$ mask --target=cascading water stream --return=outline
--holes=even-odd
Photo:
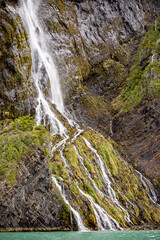
[[[38,94],[36,112],[37,124],[39,125],[41,124],[49,126],[51,132],[58,133],[62,135],[66,134],[66,130],[62,123],[58,119],[54,113],[51,104],[55,104],[59,112],[63,114],[64,110],[64,106],[63,101],[62,94],[60,86],[59,77],[55,66],[51,56],[47,47],[47,38],[41,26],[37,17],[37,5],[38,1],[30,0],[20,0],[20,4],[19,13],[28,31],[32,57],[32,76],[35,82]],[[43,85],[47,83],[49,80],[50,90],[51,90],[46,99],[43,87]]]
[[[105,210],[96,203],[94,202],[93,198],[89,195],[85,193],[78,187],[79,190],[81,194],[87,198],[90,202],[94,212],[97,222],[99,230],[105,230],[107,229],[112,230],[119,229],[123,230],[122,229],[116,220],[111,217]]]
[[[69,117],[69,114],[65,113],[59,78],[58,74],[48,47],[49,46],[47,38],[47,34],[45,34],[37,17],[38,5],[38,0],[20,0],[19,13],[28,31],[32,57],[32,77],[34,80],[38,95],[37,99],[36,116],[38,125],[42,124],[47,127],[54,134],[58,134],[62,136],[61,140],[52,149],[52,151],[59,151],[60,157],[66,168],[70,179],[74,178],[74,173],[70,164],[64,156],[63,151],[65,147],[74,143],[83,130]],[[114,180],[111,175],[109,169],[106,168],[105,164],[98,153],[96,149],[94,149],[88,140],[83,137],[85,143],[96,157],[98,165],[99,165],[103,180],[108,190],[108,195],[100,190],[89,172],[85,166],[83,159],[80,155],[76,146],[74,146],[76,154],[80,163],[85,171],[96,192],[103,197],[109,197],[112,202],[117,205],[120,210],[124,213],[126,222],[131,223],[130,216],[128,212],[119,202],[112,186]],[[117,221],[108,214],[101,206],[97,204],[91,196],[83,191],[77,184],[77,186],[82,196],[88,199],[96,217],[98,228],[102,230],[108,229],[112,230],[121,228]],[[60,184],[54,175],[52,179],[55,185],[59,190],[65,203],[69,206],[70,212],[72,212],[77,224],[79,231],[90,231],[84,225],[80,215],[73,207],[67,199],[64,189],[62,189]],[[149,181],[142,176],[139,172],[138,173],[146,191],[153,203],[156,203],[157,199],[153,188]],[[57,117],[52,104],[56,106],[57,109],[69,124],[70,127],[74,127],[76,130],[71,138],[67,133],[67,129]],[[45,87],[44,86],[48,84],[50,88],[46,97],[45,93]],[[110,123],[110,134],[113,135],[112,124],[112,120]],[[154,54],[152,57],[152,63],[154,60]],[[133,204],[127,199],[131,206]],[[70,213],[71,221],[72,223],[72,216]]]
[[[111,223],[108,217],[108,216],[104,219],[106,220],[102,222],[101,217],[100,219],[100,215],[98,211],[98,207],[96,206],[99,206],[95,203],[94,202],[93,198],[87,194],[85,193],[78,187],[79,190],[81,194],[87,198],[90,202],[92,207],[97,221],[98,229],[101,230],[105,230],[106,228],[106,227],[111,230],[114,230],[114,228],[113,228]]]
[[[64,201],[69,207],[73,214],[78,226],[78,230],[81,231],[89,231],[89,229],[85,227],[83,223],[79,213],[72,207],[67,199],[66,200],[65,194],[66,193],[62,192],[62,189],[56,178],[53,176],[52,175],[52,179],[54,183],[59,190],[62,196]]]
[[[85,171],[87,174],[87,175],[91,181],[94,187],[95,191],[97,191],[102,197],[106,197],[105,196],[101,190],[100,192],[100,190],[97,186],[93,179],[92,179],[91,175],[88,170],[85,166],[83,160],[83,159],[80,155],[77,148],[74,146],[75,150],[76,153],[79,160],[81,164],[85,170]]]
[[[112,137],[114,135],[113,132],[113,122],[114,121],[110,120],[110,136]]]
[[[142,183],[147,193],[147,194],[151,200],[154,204],[157,204],[157,196],[156,196],[154,188],[151,182],[143,176],[140,172],[136,170],[137,173],[140,177]]]
[[[117,221],[108,214],[101,206],[94,202],[93,198],[89,195],[82,191],[79,187],[77,181],[77,186],[82,196],[84,196],[88,199],[91,204],[92,207],[97,221],[98,229],[99,230],[107,230],[105,229],[113,230],[117,229],[122,230],[122,229]],[[67,205],[69,206],[70,210],[71,211],[72,211],[77,222],[80,216],[78,212],[76,213],[75,214],[76,211],[69,203],[68,199],[67,201],[67,196],[65,196],[65,192],[62,190],[60,185],[54,176],[53,175],[52,179],[55,184],[58,188],[61,193],[64,200]],[[105,197],[105,196],[99,189],[96,185],[90,174],[85,166],[84,167],[83,159],[79,154],[79,153],[76,147],[74,146],[77,156],[81,164],[84,168],[96,191],[103,197]],[[67,161],[64,157],[63,155],[63,151],[64,145],[63,147],[60,151],[61,158],[66,167],[68,171],[68,173],[73,179],[69,179],[72,181],[74,179],[74,174],[73,174],[71,166],[70,167]],[[78,224],[79,230],[84,231],[88,231],[88,230],[84,225],[82,226],[82,220],[80,220],[81,223],[77,223],[79,222],[76,223],[81,225],[79,226]],[[73,140],[75,137],[74,135]],[[78,213],[78,218],[77,216]]]
[[[157,198],[156,193],[154,187],[150,181],[142,175],[139,171],[135,170],[135,171],[138,175],[140,178],[140,180],[144,187],[146,192],[150,199],[154,204],[159,205],[157,202]],[[126,166],[129,167],[128,162],[125,161],[116,150],[116,155],[119,157],[121,161],[123,161]],[[133,207],[133,203],[130,202],[128,198],[127,200]],[[139,182],[139,181],[136,176],[137,175],[134,175],[136,179],[137,182]],[[124,154],[125,152],[126,158],[128,158],[128,156],[123,149]]]
[[[100,194],[103,198],[107,197],[97,186],[88,170],[85,166],[84,164],[83,157],[81,157],[79,153],[77,148],[74,146],[76,153],[81,164],[85,170],[85,171],[87,174],[87,175],[91,181],[93,185],[96,192]],[[124,211],[126,215],[125,217],[127,222],[131,222],[130,217],[127,211],[121,206],[119,207]],[[134,206],[125,195],[124,197],[126,198],[127,202],[129,202],[131,206]],[[119,194],[121,194],[120,191]]]
[[[112,201],[116,201],[116,195],[114,191],[111,186],[111,182],[108,177],[105,170],[104,164],[97,152],[91,145],[86,138],[83,137],[84,140],[86,144],[89,148],[96,156],[98,160],[100,168],[101,168],[101,172],[102,172],[103,179],[108,188],[108,192],[109,196]]]
[[[121,209],[125,214],[125,218],[127,222],[132,223],[131,219],[130,221],[130,216],[128,212],[122,207],[118,200],[116,196],[116,194],[112,187],[111,186],[112,183],[111,182],[109,178],[106,173],[104,164],[102,160],[96,150],[97,149],[94,149],[88,141],[88,140],[83,137],[84,140],[86,144],[96,156],[98,160],[100,168],[101,168],[102,176],[104,181],[108,188],[108,193],[111,200],[115,203],[116,203],[120,210]],[[110,175],[109,169],[108,172]]]

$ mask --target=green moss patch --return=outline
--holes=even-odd
[[[14,182],[16,177],[19,173],[19,166],[24,158],[25,158],[37,148],[42,149],[47,156],[49,154],[48,149],[48,142],[51,137],[50,133],[45,129],[41,126],[35,127],[35,120],[29,116],[25,116],[15,119],[14,121],[10,120],[1,121],[0,124],[0,169],[1,181],[6,179],[8,183],[12,185]]]
[[[152,25],[147,33],[141,41],[136,55],[134,64],[130,70],[129,76],[127,80],[127,86],[121,94],[117,98],[113,100],[112,105],[113,109],[120,113],[124,113],[131,110],[135,107],[144,99],[149,99],[153,97],[160,97],[160,64],[158,60],[160,56],[160,23],[158,20],[156,24]]]

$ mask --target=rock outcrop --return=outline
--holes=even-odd
[[[159,149],[160,143],[160,101],[155,99],[147,103],[143,102],[131,112],[127,114],[123,114],[120,116],[115,118],[113,122],[113,130],[114,134],[113,138],[123,147],[128,155],[128,161],[133,164],[135,168],[141,172],[152,181],[157,190],[158,200],[160,201],[160,170],[160,153]]]
[[[34,114],[35,110],[34,98],[36,94],[35,87],[31,78],[31,66],[32,64],[30,48],[27,34],[25,30],[22,25],[20,18],[17,12],[12,5],[7,5],[2,2],[0,6],[0,13],[1,17],[0,22],[0,32],[1,30],[0,39],[0,94],[0,118],[4,117],[5,112],[10,112],[10,117],[14,117],[25,114]]]
[[[154,16],[158,15],[160,6],[158,2],[144,1],[105,1],[101,0],[95,1],[94,0],[88,1],[78,1],[60,0],[52,1],[48,0],[41,3],[40,10],[41,21],[46,31],[50,40],[50,48],[53,54],[60,75],[64,97],[67,102],[77,89],[81,87],[83,80],[87,78],[92,66],[109,58],[112,53],[123,43],[127,43],[132,37],[141,37],[146,31],[149,24],[154,21]],[[125,52],[122,51],[121,56],[125,59]]]
[[[48,0],[42,1],[39,7],[39,14],[41,18],[41,23],[45,29],[48,39],[50,43],[48,47],[51,51],[60,76],[65,101],[68,106],[71,102],[71,97],[76,95],[84,80],[90,77],[90,73],[95,64],[99,64],[109,58],[118,48],[120,57],[127,60],[126,51],[127,47],[130,48],[130,42],[134,37],[134,52],[137,46],[135,43],[146,31],[150,23],[154,21],[159,12],[159,3],[154,1],[113,1],[78,1],[60,0],[52,1]],[[1,38],[2,45],[1,54],[1,79],[1,96],[1,112],[8,111],[18,115],[17,109],[24,113],[34,112],[34,102],[35,92],[30,73],[31,69],[31,57],[27,35],[14,8],[7,8],[11,5],[17,7],[17,1],[1,1],[5,3],[5,7],[1,6],[1,29],[2,27]],[[126,49],[122,44],[127,44]]]
[[[69,211],[65,205],[62,199],[58,190],[53,186],[47,160],[46,160],[43,152],[39,149],[35,149],[35,151],[27,157],[21,160],[19,168],[19,175],[11,189],[3,187],[0,206],[1,217],[0,220],[0,228],[28,228],[32,229],[39,228],[51,228],[55,230],[63,230],[70,229],[70,222]]]

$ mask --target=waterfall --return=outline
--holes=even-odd
[[[156,196],[154,188],[151,182],[143,176],[140,172],[136,170],[137,173],[140,177],[140,179],[146,191],[146,192],[153,203],[156,204],[157,202],[157,196]]]
[[[74,146],[76,153],[81,164],[85,170],[85,172],[86,172],[94,187],[95,191],[99,193],[102,197],[106,197],[105,196],[101,190],[100,192],[100,190],[95,183],[91,176],[91,175],[88,170],[85,166],[83,160],[83,159],[80,155],[77,148]]]
[[[110,136],[112,137],[114,135],[113,132],[113,122],[114,121],[110,120]]]
[[[64,110],[64,106],[63,101],[59,78],[56,68],[51,55],[49,51],[49,46],[46,35],[42,28],[37,16],[38,7],[37,5],[39,1],[29,0],[20,0],[19,13],[28,32],[31,50],[32,58],[32,76],[34,80],[38,94],[37,101],[36,113],[37,125],[43,124],[49,128],[51,132],[55,133],[59,133],[61,135],[65,134],[66,130],[62,123],[58,119],[54,113],[53,110],[52,104],[54,104],[59,112],[63,114]],[[45,96],[44,87],[49,82],[50,87],[50,91],[47,97]]]
[[[102,173],[103,179],[105,183],[107,186],[108,190],[108,194],[110,198],[119,208],[120,209],[123,211],[124,211],[125,215],[125,220],[130,223],[132,223],[131,219],[130,221],[130,216],[128,212],[122,207],[118,200],[116,196],[116,194],[114,190],[111,185],[112,185],[112,184],[107,174],[106,173],[105,167],[103,162],[101,158],[97,152],[96,149],[94,149],[88,141],[88,140],[83,137],[84,140],[86,144],[96,156]],[[109,173],[109,169],[107,169],[108,171],[108,173],[111,177],[110,171]]]
[[[110,182],[109,178],[106,173],[105,169],[104,164],[96,150],[94,149],[88,141],[87,139],[83,138],[86,144],[96,156],[97,157],[99,166],[100,166],[103,178],[104,181],[108,188],[108,193],[111,200],[117,202],[116,195],[112,187],[111,186],[111,180]]]
[[[153,53],[151,59],[152,64],[154,61],[155,53]]]
[[[78,187],[79,190],[81,194],[87,198],[90,202],[97,220],[98,228],[100,230],[107,230],[105,229],[114,230],[119,229],[123,230],[122,229],[118,223],[117,221],[107,214],[107,212],[101,207],[96,203],[94,202],[93,198],[89,195],[85,193]]]
[[[63,198],[64,202],[68,205],[74,216],[78,226],[78,230],[81,231],[89,231],[89,229],[85,227],[83,223],[79,213],[71,206],[69,202],[66,198],[65,193],[66,192],[62,191],[61,187],[57,180],[53,175],[52,178],[52,179],[54,183],[59,190]]]
[[[94,199],[88,194],[87,194],[81,189],[80,188],[77,181],[76,182],[77,186],[82,196],[83,196],[88,199],[91,205],[95,215],[98,227],[98,230],[115,230],[117,229],[122,230],[122,229],[117,221],[112,217],[97,203],[95,203]],[[57,180],[54,175],[53,177],[52,175],[52,179],[55,184],[59,190],[66,204],[69,206],[70,210],[73,214],[77,223],[79,230],[83,231],[87,231],[90,230],[86,228],[83,224],[79,214],[71,205],[67,199],[67,197],[64,190],[62,190],[60,183],[59,184]],[[75,151],[79,160],[81,164],[84,168],[95,189],[96,193],[97,192],[104,198],[106,197],[99,189],[96,185],[89,172],[85,166],[84,167],[83,159],[80,155],[75,145],[74,147]],[[72,181],[74,178],[74,174],[72,171],[71,167],[63,155],[64,145],[63,148],[59,151],[61,156],[61,158],[66,167],[68,171],[68,173],[71,177],[70,180]],[[63,181],[63,179],[61,176],[61,180]],[[72,140],[76,137],[74,136]]]
[[[108,230],[122,229],[117,219],[113,213],[105,207],[106,202],[117,209],[119,214],[123,213],[125,223],[132,224],[132,223],[128,209],[126,210],[120,202],[116,195],[119,190],[115,191],[113,184],[114,180],[102,157],[98,154],[98,150],[92,146],[92,144],[85,137],[81,135],[84,130],[81,129],[78,124],[74,122],[64,110],[63,100],[59,77],[51,54],[49,49],[49,45],[47,37],[42,27],[38,18],[38,0],[20,0],[20,5],[18,11],[28,32],[32,57],[32,75],[37,91],[37,102],[36,113],[37,125],[42,124],[53,133],[53,135],[59,134],[60,138],[59,142],[55,144],[52,150],[53,153],[58,152],[60,160],[66,170],[70,182],[65,182],[71,194],[71,189],[72,181],[76,181],[77,187],[79,191],[79,195],[89,203],[93,210],[97,224],[99,230],[103,230],[110,229]],[[65,192],[64,187],[60,181],[65,181],[65,178],[59,176],[58,181],[55,175],[52,176],[52,180],[54,184],[58,189],[64,201],[68,206],[70,210],[70,221],[72,226],[72,216],[73,216],[80,231],[89,231],[89,229],[85,227],[81,215]],[[95,182],[94,178],[87,168],[84,163],[84,159],[79,151],[77,141],[80,136],[82,141],[87,147],[87,151],[90,151],[96,162],[97,168],[100,173],[102,188]],[[75,152],[79,166],[83,169],[82,179],[74,175],[75,173],[72,164],[65,155],[65,147],[72,146]],[[157,198],[154,189],[150,182],[138,172],[139,178],[152,202],[156,204]],[[97,194],[100,197],[104,200],[104,205],[99,201],[97,201],[85,190],[84,183],[86,177],[89,183]],[[69,130],[73,130],[68,133],[68,128],[57,118],[57,111],[68,122]],[[110,135],[113,136],[112,121],[110,121]],[[125,196],[126,201],[134,208],[134,204]],[[46,88],[47,84],[49,87],[46,95]],[[152,63],[154,60],[154,54],[152,57]],[[120,156],[118,160],[123,161]]]

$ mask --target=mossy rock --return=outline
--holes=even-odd
[[[14,120],[14,121],[10,119],[8,120],[1,121],[0,140],[0,154],[1,164],[0,162],[1,181],[7,179],[8,184],[12,185],[17,177],[15,176],[19,174],[19,167],[23,158],[34,152],[36,148],[39,148],[46,153],[45,154],[49,156],[49,149],[46,144],[51,138],[51,136],[49,132],[41,126],[41,127],[34,128],[35,126],[35,120],[29,116],[25,116]]]
[[[156,28],[155,25],[152,25],[149,30],[141,41],[135,58],[135,61],[130,71],[129,76],[127,80],[127,88],[123,90],[123,91],[118,97],[113,100],[111,104],[114,110],[121,114],[125,113],[139,105],[143,99],[160,98],[160,65],[158,60],[160,56],[159,53],[159,28]],[[156,22],[159,24],[159,21]]]

